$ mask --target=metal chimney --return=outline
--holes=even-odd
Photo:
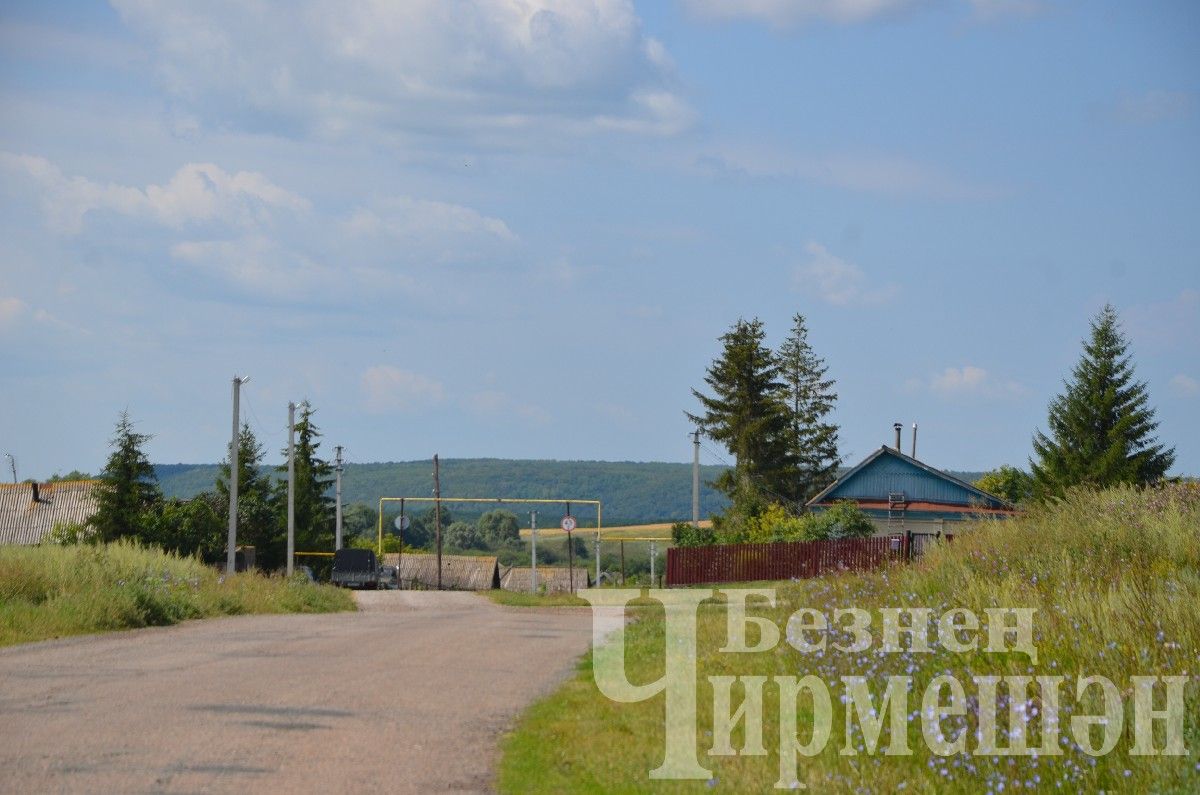
[[[903,424],[899,422],[895,422],[893,426],[895,433],[895,449],[897,452],[901,452],[901,436]]]
[[[912,438],[911,457],[916,460],[916,446],[918,425],[915,421],[912,425]]]

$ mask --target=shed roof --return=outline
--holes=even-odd
[[[0,544],[22,544],[29,545],[41,543],[57,524],[65,523],[87,524],[97,510],[96,494],[97,480],[63,481],[38,485],[38,500],[33,499],[34,483],[0,484]]]
[[[488,590],[500,587],[498,564],[495,556],[442,555],[442,588],[448,590]],[[384,553],[383,565],[398,566],[399,580],[402,588],[437,588],[437,558],[436,554],[406,552],[401,553]]]
[[[906,502],[937,506],[955,506],[977,510],[1008,512],[1016,510],[1014,505],[890,447],[884,445],[808,501],[808,507],[827,505],[837,500],[848,499],[861,503],[887,503],[891,493],[903,493]]]
[[[569,567],[538,566],[538,589],[544,587],[547,592],[565,592],[571,590],[570,585],[571,579]],[[532,567],[512,566],[502,571],[500,587],[504,590],[526,592],[532,591]],[[578,566],[574,570],[574,578],[575,590],[586,589],[590,584],[587,568]]]

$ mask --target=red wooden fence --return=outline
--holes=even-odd
[[[905,560],[913,553],[923,551],[925,539],[910,534],[842,540],[720,545],[693,547],[672,547],[667,550],[666,586],[808,578],[840,571],[866,571],[881,567],[890,561]]]

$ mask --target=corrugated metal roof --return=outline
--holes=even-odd
[[[99,480],[82,481],[63,481],[38,485],[39,498],[36,504],[33,499],[33,485],[28,483],[12,484],[0,484],[0,544],[22,544],[29,545],[41,543],[57,524],[68,523],[86,524],[97,511],[95,490]]]
[[[488,590],[499,587],[499,574],[496,556],[476,556],[442,555],[442,588],[446,590]],[[433,554],[405,552],[406,553],[384,553],[383,565],[397,566],[399,560],[399,579],[401,589],[437,589],[437,556]]]
[[[969,506],[975,508],[980,506],[1001,511],[1010,511],[1015,508],[1009,503],[976,487],[884,445],[808,502],[809,507],[824,505],[840,499],[887,502],[891,493],[903,493],[906,501],[945,505]]]
[[[538,566],[538,582],[539,590],[544,588],[546,592],[565,592],[570,590],[570,569],[565,567]],[[532,591],[532,567],[512,566],[501,573],[501,588],[505,590],[527,592]],[[575,590],[587,589],[590,584],[588,572],[585,567],[575,567],[574,572]]]

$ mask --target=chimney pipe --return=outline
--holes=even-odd
[[[912,425],[912,438],[911,457],[916,460],[916,445],[918,425],[915,421]]]
[[[39,485],[36,481],[31,483],[32,489],[32,501],[36,503],[40,502]]]
[[[893,426],[895,433],[895,449],[897,452],[901,452],[901,436],[903,424],[899,422],[895,422]]]

